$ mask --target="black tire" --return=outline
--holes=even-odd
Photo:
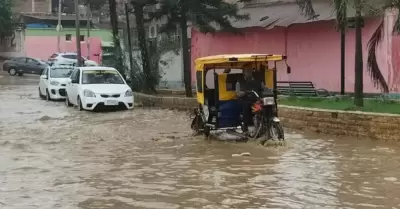
[[[41,94],[40,87],[38,87],[38,90],[39,98],[43,99],[44,97],[45,96]]]
[[[17,74],[18,72],[16,68],[12,67],[8,70],[8,73],[12,76],[18,75]]]
[[[65,103],[67,107],[71,107],[72,106],[72,102],[71,104],[67,94],[66,95],[65,101],[67,101]]]
[[[52,100],[48,91],[48,89],[46,89],[46,93],[45,97],[47,101],[51,101]]]
[[[78,96],[77,100],[78,106],[78,110],[81,111],[83,110],[82,105],[82,103],[80,97]]]
[[[211,131],[210,127],[204,126],[203,134],[206,140],[207,139],[208,139],[209,136]]]
[[[18,76],[22,76],[24,74],[22,73],[17,73]]]
[[[269,137],[269,139],[280,141],[284,141],[284,131],[282,126],[279,122],[271,121],[268,128],[267,132]]]

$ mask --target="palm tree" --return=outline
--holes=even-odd
[[[247,15],[238,14],[238,8],[236,4],[226,2],[223,0],[215,0],[211,1],[207,0],[159,0],[160,5],[160,9],[154,14],[154,18],[160,19],[164,16],[167,20],[167,22],[161,29],[161,31],[166,32],[176,31],[176,27],[178,26],[180,30],[184,73],[184,80],[186,96],[192,98],[191,77],[190,50],[188,37],[187,36],[188,22],[190,22],[203,33],[213,33],[220,29],[224,31],[238,32],[235,27],[233,27],[230,20],[237,20],[248,19]]]
[[[344,69],[344,51],[345,43],[344,45],[345,30],[347,27],[347,9],[351,2],[353,3],[356,11],[355,22],[355,69],[354,104],[359,107],[363,107],[363,72],[362,37],[361,22],[362,24],[362,12],[368,13],[372,10],[377,10],[381,13],[381,8],[394,7],[400,8],[399,0],[384,0],[384,2],[361,0],[334,0],[333,8],[336,13],[337,24],[341,31],[342,37],[341,49],[342,76]],[[367,70],[375,85],[380,87],[384,93],[389,91],[387,83],[378,66],[376,56],[376,50],[382,36],[383,20],[382,22],[373,35],[368,43],[368,63]],[[304,12],[312,11],[312,0],[297,0],[297,1]],[[396,25],[400,25],[400,21],[399,19]],[[305,5],[308,7],[301,7],[301,5]],[[343,83],[344,77],[342,77],[342,81]]]
[[[358,107],[363,107],[363,59],[362,38],[362,30],[361,26],[362,18],[362,7],[361,0],[355,0],[355,7],[356,11],[355,22],[355,75],[354,100],[354,104]]]
[[[368,52],[367,69],[370,75],[374,82],[374,85],[379,87],[385,93],[389,92],[389,88],[387,83],[384,77],[381,72],[376,58],[376,54],[378,47],[383,35],[384,25],[384,20],[382,19],[380,24],[373,34],[368,43]],[[378,8],[384,11],[388,8],[397,9],[397,11],[400,11],[400,0],[384,0],[383,2],[379,2]],[[397,34],[400,30],[400,16],[398,16],[393,27],[392,32],[393,34]],[[382,13],[380,10],[378,13]]]

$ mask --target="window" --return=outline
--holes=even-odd
[[[66,34],[66,41],[71,41],[72,37],[72,35],[70,34]]]
[[[118,72],[114,70],[84,70],[82,74],[82,84],[125,84],[124,80]]]
[[[12,58],[13,61],[20,62],[26,62],[26,58],[24,57],[18,57],[16,58]]]
[[[203,91],[203,86],[202,88],[203,81],[202,79],[203,71],[196,71],[196,81],[197,91],[200,93],[204,92]]]
[[[77,55],[70,54],[68,55],[62,55],[63,58],[70,59],[77,59]]]
[[[71,79],[72,83],[79,83],[80,74],[80,70],[78,69],[74,71],[73,72],[71,75]]]
[[[85,41],[85,35],[80,35],[80,40],[81,42]]]
[[[80,79],[81,75],[80,76],[81,73],[79,69],[78,69],[76,74],[75,77],[76,83],[78,83],[79,85],[80,81],[79,83]]]
[[[27,58],[26,60],[28,64],[38,64],[38,61],[35,60],[30,58]]]
[[[68,78],[70,75],[72,70],[74,69],[70,68],[60,67],[55,67],[50,69],[50,77],[53,78]]]
[[[49,68],[45,68],[42,72],[41,76],[42,75],[47,75],[48,69]]]

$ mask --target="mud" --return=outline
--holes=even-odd
[[[236,143],[212,140],[206,142],[201,136],[193,137],[189,127],[189,116],[181,112],[153,109],[99,113],[80,112],[73,108],[66,108],[63,102],[47,102],[39,99],[36,87],[38,76],[11,77],[0,73],[0,209],[53,209],[57,208],[108,209],[161,209],[288,208],[400,208],[400,200],[397,194],[400,189],[400,146],[383,142],[312,136],[291,132],[287,132],[288,142],[282,147],[261,147],[251,143]]]

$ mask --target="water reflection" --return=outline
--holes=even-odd
[[[14,96],[21,94],[35,95],[35,87],[14,86],[14,88],[1,88],[0,100],[7,100],[0,108],[0,208],[5,209],[55,208],[110,209],[153,208],[174,209],[207,208],[205,209],[241,208],[399,208],[400,201],[397,194],[400,190],[399,171],[400,159],[400,146],[377,141],[312,137],[288,132],[288,142],[285,147],[273,148],[261,147],[251,143],[236,143],[216,141],[205,141],[200,137],[192,137],[188,127],[188,117],[185,113],[168,110],[137,109],[133,111],[98,113],[78,112],[72,108],[66,109],[62,103],[52,102],[48,103],[30,96]],[[251,156],[232,157],[232,154],[250,152]]]

